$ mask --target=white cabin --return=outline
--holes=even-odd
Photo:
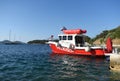
[[[80,34],[62,34],[58,35],[59,37],[59,44],[62,46],[69,48],[71,44],[75,46],[76,47],[84,47],[85,45],[84,35]]]

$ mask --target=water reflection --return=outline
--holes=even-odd
[[[79,77],[79,79],[84,80],[86,77],[89,81],[90,79],[93,80],[101,80],[99,79],[103,80],[103,79],[107,80],[109,78],[108,74],[109,76],[108,61],[107,62],[105,58],[92,57],[84,56],[79,56],[67,55],[51,54],[50,55],[50,60],[53,62],[52,65],[53,68],[56,68],[56,71],[60,73],[58,74],[62,77],[61,78],[67,77],[72,78]]]
[[[77,66],[77,65],[79,61],[76,61],[79,59],[72,59],[74,58],[67,55],[61,55],[51,54],[51,58],[54,63],[53,62],[53,67],[57,69],[56,70],[59,74],[60,76],[61,74],[61,78],[69,77],[73,77],[77,76],[77,71],[80,70],[79,66]]]
[[[50,57],[55,60],[55,59],[58,60],[62,59],[64,61],[65,60],[69,60],[70,62],[70,60],[75,61],[81,61],[79,62],[83,63],[87,61],[94,62],[98,62],[98,63],[106,60],[105,57],[99,57],[87,56],[73,55],[68,55],[56,54],[52,53],[51,55],[50,53]],[[66,62],[67,61],[65,61],[65,62]]]
[[[120,71],[116,72],[118,71],[109,71],[111,72],[110,77],[110,81],[120,81]]]

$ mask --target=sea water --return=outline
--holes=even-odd
[[[109,61],[104,58],[92,57],[80,56],[62,55],[56,54],[52,54],[50,47],[48,45],[41,44],[37,45],[0,45],[0,81],[120,81],[120,77],[119,79],[120,73],[113,72],[109,70]]]

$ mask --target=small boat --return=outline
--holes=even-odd
[[[56,54],[62,54],[75,55],[79,55],[94,56],[106,56],[108,55],[109,57],[109,54],[112,54],[113,46],[112,48],[112,43],[110,38],[108,38],[106,43],[106,47],[104,46],[91,46],[86,44],[84,39],[85,35],[84,34],[88,31],[80,29],[75,29],[69,30],[65,29],[61,31],[64,33],[57,35],[59,36],[59,40],[58,42],[52,41],[51,40],[47,42],[51,48],[52,52]]]

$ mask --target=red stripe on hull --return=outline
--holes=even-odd
[[[53,53],[61,54],[65,54],[76,55],[84,55],[97,56],[104,56],[105,51],[102,49],[92,49],[88,52],[87,52],[83,49],[72,49],[74,50],[63,47],[58,47],[53,44],[50,44],[50,46],[52,50]]]

